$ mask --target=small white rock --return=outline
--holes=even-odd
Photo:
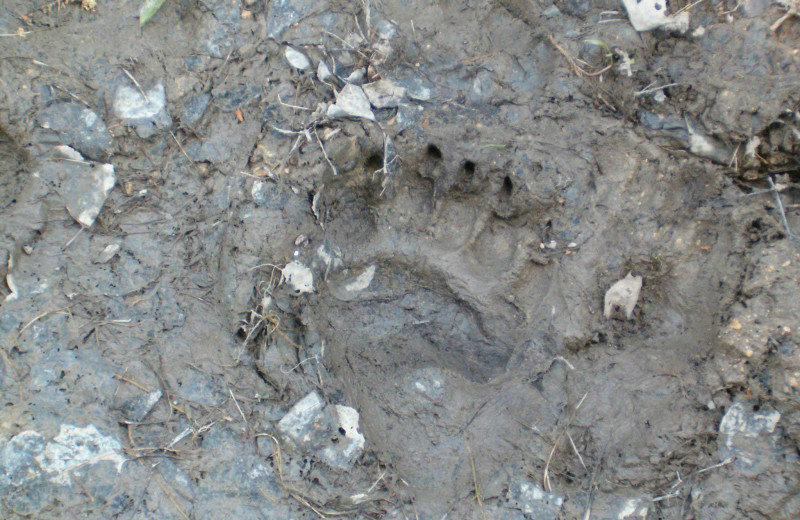
[[[618,312],[623,311],[625,315],[626,319],[631,319],[633,310],[637,303],[642,285],[642,276],[633,276],[630,272],[626,277],[612,285],[610,289],[606,292],[604,302],[604,316],[609,319]]]
[[[630,22],[636,31],[642,32],[662,28],[666,30],[673,30],[684,33],[689,29],[689,14],[687,10],[674,16],[667,14],[667,4],[666,0],[622,0],[628,14]]]
[[[285,51],[285,57],[288,63],[293,67],[298,70],[303,71],[308,69],[312,65],[309,59],[306,55],[292,47],[287,47]]]
[[[313,271],[298,261],[292,261],[283,268],[282,274],[283,278],[292,289],[295,294],[311,293],[314,289],[313,282]]]

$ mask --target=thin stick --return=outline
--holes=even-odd
[[[772,32],[776,32],[785,21],[791,17],[798,14],[797,10],[793,6],[782,16],[775,22],[769,27]]]
[[[702,469],[697,471],[695,474],[700,474],[717,468],[725,466],[733,462],[731,458],[726,458],[725,460],[719,463]]]
[[[19,31],[21,32],[13,33],[0,33],[0,37],[23,37],[33,33],[35,31]],[[42,31],[37,31],[40,32]]]
[[[554,47],[566,58],[570,66],[578,76],[586,76],[591,77],[598,76],[606,72],[612,68],[614,64],[613,63],[595,72],[588,72],[579,66],[576,59],[569,54],[563,47],[558,44],[552,35],[548,35],[549,40]]]
[[[120,68],[124,73],[134,84],[148,105],[150,101],[148,97],[137,80],[136,80],[134,76],[123,67]]]
[[[235,405],[241,416],[245,424],[247,430],[249,430],[249,425],[247,420],[232,391],[229,386],[228,390],[231,396]]]
[[[77,233],[62,247],[66,248],[69,247],[69,246],[74,240],[78,238],[78,236],[86,229],[81,223],[81,226]]]
[[[585,470],[588,470],[587,466],[585,465],[584,461],[573,440],[568,430],[567,432],[567,436],[573,450],[579,459],[579,460],[581,464]]]
[[[328,163],[332,170],[333,175],[336,176],[339,174],[336,168],[329,158],[329,157],[321,140],[318,135],[316,127],[314,127],[314,134],[319,144],[326,162]]]
[[[187,159],[188,160],[193,163],[194,161],[190,158],[172,130],[169,131],[171,132],[169,132],[183,154]]]
[[[150,390],[135,381],[118,374],[114,374],[113,378],[120,380],[138,388],[144,392],[149,393],[150,393]]]
[[[680,85],[677,83],[671,83],[662,86],[654,87],[649,86],[635,93],[634,96],[637,97],[653,92]]]
[[[328,518],[326,516],[311,505],[306,499],[299,495],[295,493],[290,493],[290,496],[309,509],[316,513],[320,518],[324,519]]]
[[[65,93],[74,99],[85,105],[87,107],[91,107],[88,102],[87,102],[61,85],[53,83],[53,87]]]
[[[159,476],[154,474],[153,476],[160,487],[169,500],[175,507],[181,515],[185,520],[190,520],[189,518],[180,506],[174,499],[165,486],[158,477]]]
[[[28,329],[31,325],[40,319],[45,317],[51,314],[61,313],[66,314],[70,314],[65,312],[69,307],[63,307],[58,309],[44,312],[38,315],[31,320],[24,326],[20,330],[17,334],[14,343],[17,343],[24,331]]]
[[[366,492],[366,494],[370,494],[376,488],[380,481],[382,481],[387,472],[387,470],[383,470],[379,476]]]
[[[363,58],[369,62],[369,57],[367,56],[351,44],[337,35],[333,33],[326,30],[324,32],[331,36],[332,36],[339,40],[347,46],[363,57]]]
[[[689,4],[676,12],[674,16],[679,14],[690,9],[703,2],[705,0],[696,0],[696,1],[690,4]]]
[[[548,492],[552,492],[552,486],[550,485],[549,474],[549,467],[553,457],[558,445],[558,439],[554,443],[550,453],[548,457],[544,471],[543,479],[543,483],[545,487]]]
[[[798,240],[793,234],[790,229],[788,223],[780,196],[780,195],[771,177],[767,176],[767,180],[774,195],[785,231],[788,237],[794,241]]]
[[[283,106],[294,109],[305,111],[313,112],[313,110],[309,108],[301,106],[290,104],[283,102],[279,94],[277,96],[279,103]]]

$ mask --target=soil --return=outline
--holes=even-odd
[[[51,3],[8,0],[0,12],[0,255],[3,275],[0,452],[3,518],[507,518],[787,519],[800,517],[800,241],[800,111],[800,39],[796,16],[771,29],[785,11],[778,3],[710,1],[688,5],[692,23],[688,33],[635,32],[619,2],[458,1],[170,0],[141,28],[137,2]],[[366,444],[354,464],[331,468],[320,452],[287,442],[276,425],[297,402],[313,391],[327,404],[354,407]],[[31,459],[66,426],[92,427],[119,444],[124,465],[90,459],[57,482]],[[112,163],[117,180],[93,226],[83,229],[64,208],[74,170],[53,151],[62,143],[74,147],[93,165]],[[347,78],[357,83],[384,79],[407,90],[401,102],[373,110],[375,120],[325,116]],[[169,114],[145,129],[121,118],[113,103],[121,87],[151,90],[162,84]],[[644,281],[633,316],[603,316],[604,293],[631,272]],[[98,143],[52,115],[82,113],[76,106],[98,114],[112,140]],[[313,273],[313,291],[298,291],[281,271],[295,261]],[[285,58],[288,45],[309,57],[311,67],[298,71]],[[323,82],[316,71],[322,61],[335,75]]]

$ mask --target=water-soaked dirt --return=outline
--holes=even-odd
[[[619,2],[442,1],[170,0],[140,29],[137,2],[51,3],[9,0],[0,11],[0,256],[2,260],[0,462],[2,518],[463,518],[548,519],[797,518],[800,514],[800,297],[800,211],[800,87],[798,18],[770,28],[786,9],[766,2],[704,2],[687,5],[692,21],[687,33],[635,32]],[[395,89],[357,118],[328,111],[342,91],[380,80]],[[90,199],[88,177],[113,164],[116,182],[92,226],[81,229],[74,207]],[[605,291],[630,272],[644,281],[633,315],[603,316]],[[134,121],[120,109],[121,92],[157,105],[162,85],[167,107]],[[310,416],[303,434],[285,426],[314,392],[328,415]],[[354,439],[343,420],[354,408],[364,448],[347,452]]]

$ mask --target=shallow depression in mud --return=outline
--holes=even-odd
[[[339,372],[347,367],[361,378],[385,377],[386,373],[395,375],[427,367],[437,367],[449,369],[474,382],[485,382],[504,370],[513,347],[499,338],[490,336],[485,330],[480,313],[464,301],[460,301],[435,274],[420,272],[413,266],[392,261],[385,261],[362,268],[364,272],[375,273],[368,287],[363,288],[355,281],[343,276],[329,281],[330,297],[316,305],[324,307],[327,331],[319,331],[326,340],[332,371]]]

